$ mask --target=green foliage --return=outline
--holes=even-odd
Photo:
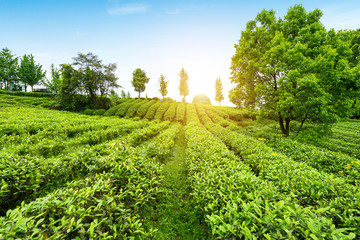
[[[105,115],[103,114],[107,111],[104,109],[96,109],[95,111],[94,109],[93,115],[99,115],[97,116]]]
[[[179,122],[183,124],[185,124],[185,117],[186,103],[185,103],[182,102],[177,104],[176,113],[174,120],[175,121]]]
[[[13,208],[23,200],[32,200],[55,188],[60,187],[68,181],[91,174],[99,173],[106,169],[100,167],[102,163],[97,160],[98,152],[92,150],[97,149],[96,144],[103,144],[98,146],[99,150],[106,148],[107,144],[102,142],[118,137],[131,131],[148,125],[148,123],[140,121],[135,122],[123,119],[112,119],[89,117],[84,115],[65,113],[40,109],[22,108],[4,108],[0,118],[5,120],[0,127],[0,146],[0,174],[7,187],[0,189],[0,203],[1,215],[9,208]],[[26,117],[21,113],[27,112]]]
[[[290,138],[301,137],[294,134],[289,138],[285,138],[272,126],[246,128],[245,136],[234,123],[237,115],[243,120],[257,113],[242,109],[166,101],[131,99],[111,109],[111,115],[122,107],[126,117],[137,116],[133,120],[113,117],[88,116],[74,113],[6,105],[0,111],[0,239],[24,238],[75,239],[119,238],[150,239],[164,238],[223,239],[353,239],[359,234],[360,205],[359,184],[360,161],[356,157],[334,152],[347,147],[354,154],[359,143],[359,120],[354,120],[338,123],[332,127],[332,135],[325,136],[326,142],[315,142],[330,147],[333,151],[297,142]],[[140,116],[152,118],[165,105],[169,106],[162,118],[177,121],[186,119],[187,124],[183,129],[180,123],[140,120]],[[26,98],[22,96],[0,94],[0,104],[12,101],[12,98]],[[104,113],[105,109],[91,110],[93,114],[97,111]],[[300,124],[293,124],[291,128],[298,129]],[[26,97],[35,101],[36,97]],[[307,124],[304,128],[311,129]],[[206,230],[211,227],[211,233]]]
[[[208,128],[212,133],[226,143],[236,153],[241,157],[242,161],[250,166],[252,171],[262,180],[270,181],[274,186],[278,186],[278,191],[288,197],[296,196],[295,202],[304,207],[313,207],[316,209],[331,209],[331,211],[324,212],[323,215],[332,220],[338,228],[350,228],[354,233],[359,234],[356,226],[359,224],[358,218],[353,216],[358,214],[360,199],[353,197],[358,195],[359,191],[358,187],[353,186],[346,183],[345,179],[334,177],[334,175],[320,172],[303,162],[297,162],[290,158],[273,150],[265,145],[262,138],[257,140],[245,135],[233,132],[218,126],[209,125]]]
[[[289,9],[283,19],[276,19],[274,11],[262,10],[254,20],[247,23],[246,30],[242,31],[241,38],[236,46],[236,52],[232,59],[232,82],[237,84],[236,88],[231,91],[230,98],[237,105],[241,104],[254,109],[256,105],[263,109],[270,110],[276,115],[279,122],[280,128],[284,135],[288,136],[290,131],[289,127],[292,120],[307,121],[335,122],[340,117],[349,116],[358,77],[359,71],[357,67],[351,68],[349,61],[352,56],[350,45],[350,35],[341,31],[337,33],[333,30],[327,31],[320,21],[321,11],[317,9],[309,13],[299,4]]]
[[[169,128],[164,131],[163,131],[157,136],[143,149],[142,150],[144,155],[147,157],[155,158],[157,160],[163,163],[164,163],[166,159],[170,156],[171,150],[171,148],[174,144],[174,140],[176,136],[179,132],[182,124],[176,123],[172,125]]]
[[[166,111],[168,110],[170,103],[171,102],[165,101],[161,101],[161,103],[157,110],[155,115],[154,118],[155,119],[157,119],[162,120]]]
[[[310,127],[301,133],[292,137],[295,139],[302,142],[310,144],[336,152],[341,152],[346,154],[355,158],[360,158],[360,151],[358,147],[360,143],[358,139],[358,135],[360,134],[359,127],[359,120],[354,120],[352,121],[347,121],[338,123],[332,126],[332,128],[319,129],[319,128]]]
[[[150,120],[154,119],[156,113],[158,108],[159,108],[162,103],[163,102],[156,102],[156,103],[150,106],[147,111],[144,117],[145,118]]]
[[[119,105],[114,106],[108,109],[104,114],[104,116],[114,116],[119,108],[120,107],[120,103]]]
[[[126,101],[119,105],[119,107],[115,114],[116,116],[123,117],[125,116],[129,108],[134,105],[140,102],[142,100],[140,99],[128,99],[130,100]]]
[[[18,70],[18,76],[20,81],[26,85],[24,86],[30,85],[33,92],[33,89],[34,85],[38,84],[45,76],[46,71],[42,71],[42,66],[39,64],[35,64],[34,58],[32,54],[28,55],[25,54],[22,58]]]
[[[216,94],[215,95],[215,101],[219,102],[219,107],[221,102],[223,99],[224,101],[224,97],[222,92],[223,88],[221,81],[221,79],[219,78],[217,78],[215,84],[215,90]]]
[[[122,88],[120,97],[122,98],[126,98],[127,97],[125,92]]]
[[[0,53],[0,89],[2,89],[9,90],[10,86],[10,84],[17,84],[19,79],[18,78],[18,60],[15,56],[11,54],[11,51],[7,48],[3,48],[1,52]]]
[[[302,143],[277,135],[271,127],[266,126],[257,126],[255,127],[249,127],[246,131],[247,134],[262,140],[265,144],[278,152],[282,153],[296,161],[303,162],[316,169],[323,172],[331,173],[339,177],[344,177],[348,183],[360,186],[360,161],[357,159],[342,153],[334,152],[335,148],[327,150],[323,148],[319,148],[305,143]],[[341,132],[341,136],[344,136],[345,132]]]
[[[173,121],[176,115],[176,111],[178,103],[176,102],[171,102],[166,112],[164,113],[163,120],[168,121]]]
[[[212,121],[213,122],[222,126],[223,127],[227,127],[231,125],[232,123],[218,115],[214,112],[206,109],[205,104],[204,106],[200,104],[196,104],[197,111],[199,115],[199,117],[202,113],[203,112],[209,116],[209,117]]]
[[[108,100],[106,97],[109,93],[111,89],[119,87],[120,86],[116,83],[117,77],[115,76],[116,64],[103,65],[101,60],[99,60],[97,56],[92,53],[83,54],[79,53],[77,57],[73,58],[75,62],[71,65],[67,64],[62,64],[61,73],[62,82],[60,92],[60,106],[67,110],[80,110],[87,106],[91,108],[108,108]],[[84,96],[87,99],[85,105],[83,100]],[[76,102],[81,103],[79,106]]]
[[[10,93],[16,93],[18,92],[14,92],[2,91],[0,89],[0,107],[13,106],[37,106],[47,108],[52,108],[56,107],[56,103],[54,101],[47,97],[42,97],[41,93],[39,93],[40,98],[35,96],[37,95],[33,95],[25,96],[27,95],[7,94]],[[31,92],[27,94],[31,94],[33,92]],[[26,93],[24,92],[19,92],[22,93]]]
[[[187,72],[186,72],[183,67],[179,73],[180,81],[179,87],[180,95],[183,96],[183,102],[186,102],[185,98],[189,93],[188,83],[189,77]]]
[[[202,106],[207,110],[210,110],[221,117],[225,119],[229,119],[229,110],[225,108],[221,107],[205,105]],[[232,109],[231,107],[230,109]]]
[[[145,159],[140,159],[136,154],[136,150],[123,143],[115,142],[107,147],[107,153],[98,155],[97,163],[105,170],[81,180],[69,182],[66,187],[49,194],[43,198],[39,198],[32,202],[7,212],[6,217],[0,218],[0,237],[6,239],[15,238],[24,238],[30,236],[34,238],[96,238],[139,237],[145,237],[148,233],[143,229],[140,214],[140,207],[152,199],[158,194],[158,186],[160,182],[159,175],[160,168],[157,164]],[[122,213],[119,219],[119,212]]]
[[[139,68],[138,68],[134,70],[133,75],[132,84],[134,88],[135,91],[138,92],[139,95],[138,96],[140,99],[140,93],[145,91],[145,83],[146,85],[149,81],[151,79],[146,76],[146,72]]]
[[[165,81],[165,76],[161,74],[160,78],[159,79],[160,90],[159,91],[161,94],[163,98],[167,95],[168,91],[167,89],[168,83],[168,81]]]
[[[211,102],[209,97],[205,95],[201,94],[203,95],[195,95],[192,102],[194,104],[199,103],[203,104],[207,104],[211,105]]]
[[[61,66],[61,74],[62,82],[60,90],[59,103],[59,108],[66,110],[80,111],[81,110],[88,106],[88,99],[85,95],[81,95],[82,92],[81,92],[80,88],[81,84],[77,79],[73,78],[73,74],[74,75],[76,70],[70,65],[68,64],[64,64],[62,65]]]
[[[126,101],[128,99],[124,98],[121,98],[117,96],[111,96],[109,97],[111,102],[111,106],[115,106],[120,104]]]
[[[132,146],[136,146],[152,137],[156,136],[158,134],[165,129],[170,125],[170,122],[168,121],[161,122],[157,123],[156,121],[153,121],[151,125],[147,127],[133,131],[131,134],[127,135],[124,139],[124,141]]]
[[[41,92],[32,92],[14,91],[8,91],[0,90],[0,94],[6,95],[23,96],[28,97],[45,98],[54,98],[55,96],[55,95],[51,93]]]
[[[197,111],[196,110],[195,105],[190,103],[187,103],[186,106],[186,123],[187,125],[191,123],[196,124],[200,124],[200,122]]]
[[[157,97],[153,97],[152,100],[160,101],[161,100]]]
[[[139,118],[143,118],[146,114],[149,108],[157,102],[156,100],[153,100],[149,101],[145,103],[140,106],[139,107],[136,112],[136,116],[141,117]]]
[[[284,193],[282,184],[274,184],[256,176],[248,165],[244,164],[242,160],[237,157],[217,138],[200,126],[191,124],[185,127],[185,133],[187,141],[187,156],[189,176],[191,180],[193,190],[192,194],[200,207],[204,210],[207,216],[207,222],[211,227],[214,238],[229,239],[278,239],[282,238],[291,239],[305,239],[311,237],[321,239],[330,238],[353,239],[355,234],[349,233],[348,229],[338,229],[329,218],[323,217],[328,208],[317,209],[310,207],[303,207],[296,201],[298,196]],[[209,123],[209,131],[216,126]],[[277,168],[278,171],[285,168]]]
[[[54,67],[53,63],[51,66],[51,80],[43,79],[42,84],[43,84],[47,87],[50,92],[57,94],[60,92],[61,85],[62,83],[60,71]]]
[[[84,112],[84,114],[89,115],[94,115],[94,109],[86,109]]]
[[[130,107],[129,107],[128,111],[127,111],[125,116],[128,118],[130,118],[134,117],[136,113],[139,108],[140,107],[148,102],[148,100],[143,100],[141,101],[140,101]]]
[[[205,218],[201,209],[197,208],[195,200],[191,195],[191,183],[187,173],[186,156],[185,152],[186,148],[186,144],[184,132],[181,128],[180,123],[176,123],[163,132],[149,143],[144,150],[144,154],[148,154],[158,160],[165,162],[162,173],[164,177],[162,183],[162,190],[157,201],[150,205],[148,210],[144,214],[149,219],[144,222],[148,229],[155,228],[159,229],[154,233],[154,239],[211,239],[209,228],[204,222]]]

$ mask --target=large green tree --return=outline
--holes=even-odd
[[[25,92],[28,85],[31,86],[31,90],[33,91],[33,86],[39,83],[40,83],[45,76],[46,72],[42,70],[42,66],[40,64],[36,64],[34,60],[33,54],[27,55],[26,54],[22,57],[21,62],[18,71],[19,80],[23,83],[25,84]]]
[[[280,128],[284,135],[288,136],[290,132],[290,121],[295,120],[301,121],[301,126],[307,120],[327,122],[334,122],[340,117],[347,116],[353,103],[353,90],[350,86],[355,86],[358,69],[350,66],[349,62],[351,55],[349,34],[337,33],[333,30],[327,31],[320,21],[322,14],[318,9],[308,13],[300,4],[289,9],[283,19],[276,19],[274,11],[263,10],[254,20],[247,23],[246,30],[242,31],[239,43],[235,46],[236,52],[232,59],[232,82],[237,84],[234,90],[230,92],[230,99],[247,107],[259,107],[264,111],[272,113],[278,120]]]
[[[117,83],[117,79],[118,79],[115,75],[116,68],[116,64],[112,63],[106,65],[102,63],[102,60],[98,59],[98,56],[90,52],[86,54],[80,53],[79,52],[77,57],[73,58],[74,61],[72,65],[75,70],[72,77],[73,81],[78,83],[78,87],[77,91],[88,96],[90,106],[96,107],[100,107],[104,108],[105,101],[105,97],[109,94],[110,90],[114,88],[120,87]]]
[[[80,110],[84,107],[97,108],[107,108],[108,102],[106,98],[110,93],[113,88],[121,87],[117,83],[117,77],[115,76],[116,64],[103,64],[96,54],[90,53],[84,54],[79,52],[77,57],[73,58],[73,64],[61,64],[61,76],[60,101],[62,106],[70,110]],[[87,103],[83,103],[85,98]]]
[[[218,103],[219,101],[219,107],[221,102],[223,99],[224,101],[224,97],[222,92],[223,88],[221,81],[221,79],[219,78],[217,78],[215,84],[215,91],[216,89],[215,99]]]
[[[179,87],[180,95],[183,96],[183,102],[186,102],[186,96],[189,95],[188,81],[189,79],[188,73],[182,68],[179,74],[180,78],[180,82]]]
[[[1,52],[0,53],[0,87],[2,87],[3,86],[5,90],[9,90],[9,87],[11,83],[16,83],[18,80],[17,70],[18,66],[18,60],[11,52],[8,48],[3,48]]]
[[[168,91],[167,89],[168,83],[168,81],[165,81],[165,77],[162,73],[159,79],[160,90],[159,90],[163,98],[167,95]]]
[[[355,69],[360,67],[359,63],[360,59],[360,29],[356,29],[358,30],[345,31],[347,32],[344,32],[350,34],[351,42],[352,58],[351,56],[350,62],[351,66]],[[355,95],[354,97],[355,101],[352,107],[353,111],[353,112],[352,116],[355,117],[360,118],[360,90],[358,90]],[[358,88],[360,88],[360,81],[358,81],[357,89]],[[360,77],[357,78],[360,79]]]
[[[132,85],[133,85],[135,91],[138,92],[139,95],[138,96],[140,99],[140,93],[145,91],[146,88],[145,83],[146,85],[149,81],[151,79],[146,76],[146,72],[139,68],[138,68],[134,70],[133,75]]]
[[[51,66],[51,79],[49,80],[45,78],[43,79],[42,84],[47,87],[49,91],[57,94],[60,92],[61,82],[61,75],[59,70],[55,68],[53,64]]]

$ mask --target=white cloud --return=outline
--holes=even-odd
[[[182,12],[178,9],[174,9],[176,10],[166,10],[165,13],[169,15],[176,15],[181,13]]]
[[[124,15],[138,13],[144,13],[148,11],[148,7],[145,5],[141,3],[135,3],[118,6],[117,2],[112,1],[113,4],[112,5],[114,6],[108,7],[107,12],[111,15]]]

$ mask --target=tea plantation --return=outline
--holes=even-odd
[[[360,169],[359,138],[360,120],[350,120],[338,123],[332,127],[332,133],[319,142],[293,137],[285,138],[277,133],[272,125],[255,124],[253,113],[235,108],[167,101],[136,99],[125,99],[115,106],[95,116],[48,109],[54,107],[49,99],[43,98],[0,95],[0,239],[356,239],[360,237]]]

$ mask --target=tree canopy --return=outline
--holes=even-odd
[[[74,107],[74,102],[76,98],[76,95],[82,95],[87,97],[89,106],[97,108],[106,108],[106,96],[109,95],[111,89],[119,87],[121,86],[117,84],[117,77],[115,76],[116,64],[112,63],[105,65],[97,56],[90,52],[86,54],[78,53],[77,57],[73,58],[73,64],[63,64],[61,69],[62,81],[60,93],[63,105],[69,105]]]
[[[237,45],[235,45],[236,51],[232,59],[231,72],[231,81],[238,85],[229,93],[230,100],[237,105],[253,108],[258,107],[273,114],[279,122],[281,131],[288,137],[290,130],[290,123],[293,119],[303,122],[307,120],[329,122],[335,121],[341,117],[348,116],[354,101],[353,97],[356,91],[355,87],[359,74],[359,66],[353,67],[349,62],[352,56],[350,34],[346,32],[327,31],[320,21],[323,12],[317,9],[309,13],[299,4],[289,9],[283,19],[276,19],[274,10],[264,10],[258,14],[254,20],[248,22]]]
[[[58,94],[60,91],[61,83],[62,83],[61,79],[61,75],[59,70],[55,68],[53,64],[51,66],[51,78],[50,80],[46,79],[45,78],[42,82],[43,85],[47,87],[50,92]]]
[[[151,79],[146,76],[146,72],[139,68],[138,68],[134,70],[133,75],[132,85],[133,85],[135,91],[138,92],[139,95],[138,96],[140,99],[140,93],[145,91],[146,88],[145,83],[146,85],[149,81]]]
[[[41,65],[35,63],[34,58],[32,54],[28,55],[25,54],[22,58],[21,61],[20,65],[18,69],[18,75],[21,82],[25,84],[25,86],[30,85],[33,92],[33,86],[37,84],[45,77],[46,71],[43,71]],[[26,91],[26,86],[25,89]]]
[[[165,77],[162,73],[159,79],[160,90],[159,90],[163,98],[167,95],[168,91],[167,89],[168,83],[168,81],[165,81]]]
[[[224,97],[222,92],[223,88],[221,81],[221,79],[219,78],[217,78],[215,84],[216,95],[215,96],[215,101],[219,102],[219,106],[221,102],[223,99],[224,101]]]
[[[182,68],[179,74],[180,78],[180,82],[179,87],[180,95],[183,96],[183,102],[186,102],[186,96],[189,95],[188,81],[189,79],[188,73]]]
[[[9,85],[12,83],[16,83],[18,80],[18,73],[17,75],[18,67],[18,60],[11,52],[8,48],[3,48],[1,52],[0,53],[0,87],[3,86],[5,90],[9,90]]]

